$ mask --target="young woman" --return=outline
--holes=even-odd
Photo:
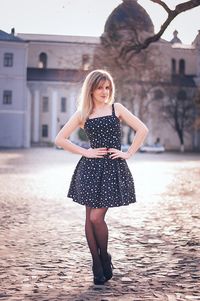
[[[82,155],[77,165],[72,178],[68,193],[68,196],[78,203],[86,206],[86,211],[85,234],[92,257],[93,263],[92,267],[94,278],[94,284],[104,284],[107,280],[111,279],[113,274],[112,269],[111,255],[107,252],[108,240],[108,229],[104,218],[109,207],[115,207],[127,205],[136,201],[135,196],[134,182],[126,161],[136,152],[143,142],[147,134],[148,130],[146,126],[120,103],[113,104],[114,100],[115,89],[112,77],[109,73],[103,70],[94,70],[88,74],[83,84],[80,100],[79,108],[60,131],[55,140],[56,145],[70,152]],[[136,132],[132,143],[127,152],[122,152],[120,138],[121,138],[120,121],[124,121],[128,125]],[[80,127],[84,129],[90,141],[91,146],[88,150],[74,144],[68,139],[72,132]]]

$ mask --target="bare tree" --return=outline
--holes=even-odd
[[[161,6],[162,6],[167,13],[167,18],[161,26],[159,32],[151,36],[148,37],[141,42],[139,39],[136,41],[131,45],[125,45],[121,47],[120,57],[127,58],[125,59],[129,60],[136,54],[147,48],[150,44],[155,42],[159,40],[171,22],[180,14],[198,6],[200,6],[200,1],[198,0],[192,0],[181,3],[177,5],[176,6],[174,10],[170,9],[168,5],[163,1],[159,0],[149,0]]]
[[[94,68],[104,68],[110,71],[114,77],[117,89],[117,95],[122,103],[137,116],[143,120],[148,122],[148,109],[149,111],[153,99],[149,99],[150,91],[154,88],[159,87],[162,83],[171,81],[171,75],[164,65],[159,62],[162,57],[162,48],[158,47],[154,42],[158,41],[164,31],[173,19],[179,14],[196,6],[200,5],[200,0],[196,1],[193,0],[177,5],[173,11],[162,1],[156,0],[149,0],[161,5],[168,12],[168,17],[157,34],[153,35],[153,26],[150,20],[148,27],[144,27],[143,22],[137,23],[131,14],[129,6],[131,2],[124,0],[123,7],[126,12],[128,20],[119,25],[109,27],[101,37],[101,43],[97,48],[95,52],[94,63]],[[184,146],[184,140],[185,126],[187,118],[179,124],[179,119],[181,118],[179,101],[177,104],[179,113],[175,128]],[[171,124],[174,124],[174,114],[170,113],[170,102],[177,97],[169,97],[169,106],[165,105],[166,119],[171,119]],[[130,129],[124,127],[125,142],[130,143],[132,134]],[[185,99],[183,104],[187,105]],[[186,111],[183,116],[188,115]]]
[[[127,107],[134,114],[144,121],[147,121],[148,113],[148,109],[147,102],[149,93],[151,90],[160,79],[161,77],[161,72],[156,69],[155,62],[155,57],[159,57],[158,52],[159,50],[155,47],[151,47],[151,53],[146,50],[134,57],[131,62],[121,61],[116,61],[119,56],[119,52],[117,47],[113,47],[113,43],[108,45],[101,45],[96,51],[94,62],[94,68],[104,68],[110,71],[113,75],[116,86],[116,101],[119,101]],[[123,143],[131,144],[133,134],[133,130],[129,127],[123,123]]]
[[[178,87],[172,88],[171,86],[170,91],[167,91],[168,98],[167,101],[163,102],[163,104],[161,108],[161,111],[164,117],[169,124],[170,124],[177,134],[179,138],[180,144],[180,149],[183,153],[184,150],[185,138],[186,133],[191,132],[192,129],[194,124],[194,110],[195,108],[193,100],[194,98],[194,91],[192,88],[189,96],[189,92],[188,95],[185,90]]]
[[[194,123],[194,149],[199,151],[200,149],[199,143],[198,142],[200,135],[200,89],[197,89],[195,93],[194,100],[195,106]]]
[[[112,49],[113,60],[115,60],[115,63],[122,68],[124,68],[124,64],[126,61],[129,65],[134,57],[136,57],[147,49],[151,45],[158,41],[172,21],[180,14],[196,7],[200,6],[200,0],[192,0],[180,3],[172,10],[164,1],[160,0],[148,0],[159,5],[166,11],[167,15],[166,19],[161,26],[159,31],[156,33],[150,28],[145,32],[142,24],[135,27],[135,23],[134,20],[131,20],[131,12],[127,13],[129,8],[129,0],[124,0],[124,6],[127,6],[127,10],[126,12],[128,17],[130,15],[127,20],[128,28],[123,28],[123,30],[119,31],[114,28],[109,34],[105,33],[101,36],[101,42],[104,47],[108,49]]]

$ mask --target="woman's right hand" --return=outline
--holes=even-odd
[[[84,157],[91,158],[103,158],[104,156],[105,155],[106,155],[108,151],[107,148],[88,148],[90,149],[86,149],[83,155]]]

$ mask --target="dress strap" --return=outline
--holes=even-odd
[[[112,115],[115,116],[115,111],[114,104],[112,104]]]

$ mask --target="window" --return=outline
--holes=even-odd
[[[44,124],[43,126],[42,124],[42,137],[48,137],[48,125]]]
[[[12,67],[13,65],[13,53],[4,53],[4,67]]]
[[[179,62],[179,73],[180,75],[184,75],[185,73],[185,60],[183,59],[182,58]]]
[[[157,100],[163,99],[164,95],[164,94],[160,89],[156,89],[154,92],[154,99]]]
[[[67,98],[63,97],[61,99],[61,112],[66,112],[66,99]]]
[[[88,70],[89,68],[90,63],[90,59],[88,54],[83,54],[82,59],[82,66],[83,70]]]
[[[176,74],[176,61],[177,60],[173,59],[171,61],[171,70],[172,74]]]
[[[3,91],[3,104],[8,104],[8,105],[12,104],[12,91],[8,90],[4,90],[6,91]]]
[[[42,112],[48,112],[49,110],[49,101],[48,97],[43,97],[42,102]]]
[[[47,68],[47,54],[43,52],[41,54],[40,52],[39,59],[38,67],[43,69]]]

